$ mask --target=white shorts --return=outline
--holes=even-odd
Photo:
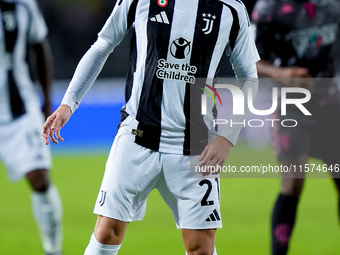
[[[43,116],[40,112],[36,114],[26,114],[19,118],[9,123],[0,123],[0,158],[6,167],[8,176],[11,181],[15,181],[20,179],[25,176],[29,172],[39,169],[50,169],[51,165],[51,157],[50,148],[44,144],[41,135],[41,128],[43,124]]]
[[[124,126],[120,128],[116,137],[106,164],[105,172],[100,190],[95,206],[94,213],[107,217],[127,222],[142,220],[144,216],[146,208],[146,198],[153,189],[157,189],[165,201],[172,211],[177,227],[183,229],[210,229],[222,227],[221,220],[219,193],[219,179],[209,178],[190,178],[190,156],[186,156],[177,154],[167,154],[158,152],[142,147],[134,142],[135,136],[131,134],[131,128]]]

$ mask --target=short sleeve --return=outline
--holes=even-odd
[[[48,33],[48,29],[42,14],[40,11],[36,1],[34,0],[26,0],[24,2],[29,10],[31,16],[29,29],[28,34],[28,42],[32,44],[39,43],[43,41],[46,37]]]
[[[107,20],[101,31],[97,35],[112,45],[117,46],[121,42],[128,32],[131,27],[133,26],[134,22],[135,12],[137,0],[118,0],[110,16]]]
[[[260,60],[260,58],[257,51],[248,15],[246,10],[243,5],[238,12],[239,26],[240,26],[233,50],[229,48],[229,52],[227,52],[227,55],[230,55],[230,61],[234,69],[239,69],[250,65]]]

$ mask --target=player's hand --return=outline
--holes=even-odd
[[[60,132],[61,128],[65,125],[71,116],[72,114],[71,109],[66,105],[60,105],[56,111],[51,115],[48,117],[42,128],[42,136],[45,143],[47,146],[49,143],[49,137],[52,142],[58,144],[60,140],[61,141],[65,140],[61,137]]]
[[[209,167],[210,166],[218,167],[217,166],[223,167],[226,160],[230,152],[231,146],[232,148],[232,143],[228,141],[225,137],[219,136],[216,138],[207,145],[204,150],[201,154],[199,160],[200,161],[196,166],[200,167],[205,166]],[[207,171],[206,171],[202,173],[202,175],[206,175],[211,174]],[[212,173],[214,174],[218,174],[220,172],[216,171]]]
[[[280,79],[283,84],[288,87],[303,87],[308,89],[312,88],[314,84],[312,78],[312,76],[307,68],[295,67],[282,67],[284,68],[280,68]]]

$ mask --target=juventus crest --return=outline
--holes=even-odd
[[[206,35],[211,33],[211,32],[213,28],[214,22],[216,18],[216,16],[209,13],[208,14],[204,13],[202,14],[203,18],[203,22],[204,21],[206,22],[205,26],[202,30]]]

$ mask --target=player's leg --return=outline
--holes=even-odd
[[[97,254],[108,255],[113,255],[117,254],[119,250],[125,234],[129,222],[120,221],[106,217],[98,215],[98,216],[94,232],[84,254],[87,255]]]
[[[32,192],[31,196],[33,213],[36,221],[38,225],[42,241],[44,251],[48,254],[61,254],[62,248],[62,205],[61,201],[60,196],[55,186],[51,185],[49,179],[47,170],[40,169],[29,172],[26,176],[32,188]]]
[[[338,213],[339,223],[340,221],[340,180],[339,178],[335,178],[333,179],[337,190],[338,196]]]
[[[281,181],[281,188],[280,193],[274,205],[272,216],[271,224],[272,248],[272,255],[282,255],[287,253],[290,239],[295,223],[295,219],[299,200],[303,187],[304,178],[301,174],[287,173],[288,174],[283,173]],[[306,162],[308,157],[307,155],[303,155],[298,157],[290,159],[285,160],[280,162],[283,166],[300,165],[304,165]]]
[[[216,250],[214,245],[215,243],[215,239],[216,229],[206,229],[200,230],[186,229],[182,229],[182,237],[186,252],[187,255],[217,255]]]
[[[157,188],[163,198],[172,211],[177,227],[182,230],[182,237],[187,254],[192,255],[198,254],[207,255],[217,254],[214,247],[215,239],[216,229],[222,227],[221,221],[220,204],[219,196],[220,192],[219,187],[219,180],[216,175],[210,175],[205,178],[201,175],[193,178],[190,174],[190,168],[194,173],[194,167],[197,163],[198,157],[187,156],[179,155],[167,154],[164,158],[163,168],[164,176],[158,183]]]
[[[31,197],[34,216],[37,221],[42,240],[44,251],[49,254],[60,254],[62,247],[62,228],[61,224],[62,212],[62,206],[58,192],[55,187],[51,186],[49,181],[47,169],[51,168],[51,155],[49,147],[44,144],[41,138],[40,131],[43,121],[43,116],[40,111],[33,113],[29,113],[10,123],[2,127],[1,132],[1,142],[6,146],[0,146],[4,148],[1,152],[1,156],[8,172],[9,178],[13,181],[26,177],[32,188],[32,193]]]
[[[310,119],[306,117],[298,110],[290,107],[287,110],[286,118],[292,119],[296,119],[300,122],[296,127],[292,128],[279,125],[272,129],[272,141],[279,164],[288,167],[285,169],[291,169],[291,172],[281,173],[281,189],[273,208],[271,219],[271,255],[283,255],[287,253],[291,236],[295,223],[295,219],[299,200],[303,187],[304,177],[304,173],[299,166],[304,166],[307,161],[311,146],[310,130],[309,125],[314,122]],[[276,117],[281,118],[281,116]]]
[[[139,145],[134,142],[135,136],[131,134],[131,128],[123,122],[116,137],[112,147],[106,164],[104,176],[102,182],[95,206],[94,211],[98,216],[94,231],[84,255],[117,254],[124,237],[128,222],[142,220],[144,216],[146,208],[146,199],[148,195],[158,182],[159,177],[161,173],[160,153],[148,149]]]

